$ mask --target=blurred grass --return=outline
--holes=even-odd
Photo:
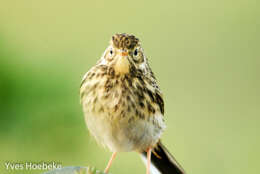
[[[4,169],[4,161],[22,162],[29,161],[54,161],[61,162],[63,166],[84,166],[88,165],[95,166],[100,169],[104,168],[111,153],[96,145],[93,139],[89,137],[86,130],[79,100],[78,91],[81,77],[101,56],[112,34],[119,32],[129,32],[136,35],[141,39],[146,54],[163,90],[166,104],[166,118],[168,127],[163,137],[164,142],[182,165],[188,173],[256,173],[260,171],[258,164],[260,152],[259,125],[260,120],[259,43],[259,19],[260,15],[256,1],[252,0],[246,1],[207,1],[203,0],[195,1],[125,1],[99,1],[95,2],[81,1],[34,1],[30,0],[18,1],[5,1],[1,2],[0,11],[0,161],[0,173],[40,173],[44,171],[8,171]],[[131,173],[144,173],[145,169],[141,161],[135,153],[121,153],[112,167],[111,173],[128,173],[131,167]],[[101,155],[105,158],[96,158]]]

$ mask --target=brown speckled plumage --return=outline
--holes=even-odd
[[[87,72],[82,81],[80,91],[81,102],[83,107],[86,123],[91,133],[98,142],[109,148],[112,152],[127,151],[136,151],[141,152],[145,151],[149,148],[155,147],[165,127],[163,115],[164,113],[164,104],[162,94],[158,86],[154,75],[143,52],[139,39],[132,35],[126,34],[115,34],[111,39],[110,44],[97,64]]]
[[[139,41],[139,39],[132,35],[129,35],[124,33],[122,34],[116,34],[113,36],[112,37],[112,42],[115,47],[121,49],[132,49],[136,46]]]

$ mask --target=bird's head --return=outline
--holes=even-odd
[[[132,35],[126,34],[116,34],[112,36],[112,38],[108,47],[105,51],[100,61],[100,63],[113,67],[115,71],[115,73],[120,74],[126,74],[130,72],[130,68],[133,67],[137,69],[145,70],[146,66],[146,59],[143,52],[139,39]]]

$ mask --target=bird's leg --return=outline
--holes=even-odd
[[[152,148],[150,148],[152,147],[148,148],[147,153],[147,161],[146,174],[150,174],[151,158],[151,156]]]
[[[111,157],[106,167],[104,172],[107,173],[108,173],[109,170],[111,166],[113,160],[115,159],[117,152],[113,152]]]

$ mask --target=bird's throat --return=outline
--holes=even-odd
[[[130,65],[130,64],[127,58],[125,57],[119,57],[114,66],[114,67],[116,74],[125,74],[129,73]]]

